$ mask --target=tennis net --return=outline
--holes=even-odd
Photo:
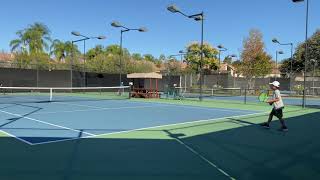
[[[206,98],[215,97],[228,97],[237,96],[241,96],[241,89],[239,88],[223,88],[211,89],[206,88],[202,89],[202,97]],[[200,89],[198,88],[190,88],[180,87],[176,87],[175,90],[175,95],[185,98],[199,98],[200,94]]]
[[[29,103],[52,102],[77,101],[88,101],[107,100],[111,100],[130,99],[130,86],[122,86],[120,87],[75,87],[71,88],[65,87],[52,88],[46,87],[0,87],[0,104],[15,103]]]

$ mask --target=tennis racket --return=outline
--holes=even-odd
[[[258,98],[260,102],[265,102],[266,103],[268,101],[269,97],[268,93],[264,93],[264,92],[260,94]],[[272,105],[274,103],[269,103],[269,105]]]
[[[264,92],[260,94],[258,98],[259,101],[262,102],[267,102],[267,101],[269,98],[268,94]]]

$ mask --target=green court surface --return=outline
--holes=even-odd
[[[256,110],[262,112],[252,115],[240,116],[160,127],[139,130],[68,141],[31,146],[8,136],[0,132],[1,161],[0,166],[0,180],[19,180],[23,179],[42,180],[103,180],[107,179],[118,180],[154,180],[197,179],[201,180],[214,179],[320,179],[320,167],[318,163],[320,159],[320,134],[319,130],[320,124],[320,109],[302,109],[296,106],[287,106],[285,110],[285,116],[289,131],[285,133],[277,131],[280,123],[274,120],[269,131],[257,125],[266,120],[271,107],[263,104],[251,104],[245,105],[208,101],[201,102],[184,100],[130,100],[137,101],[190,105],[195,106],[249,110]]]

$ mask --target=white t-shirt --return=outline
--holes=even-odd
[[[281,94],[279,90],[275,90],[273,93],[273,99],[279,99],[279,101],[273,103],[273,107],[276,109],[279,109],[284,107],[284,104],[282,99]]]

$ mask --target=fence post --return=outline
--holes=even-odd
[[[244,104],[247,104],[247,88],[245,88],[245,93],[244,100]]]

